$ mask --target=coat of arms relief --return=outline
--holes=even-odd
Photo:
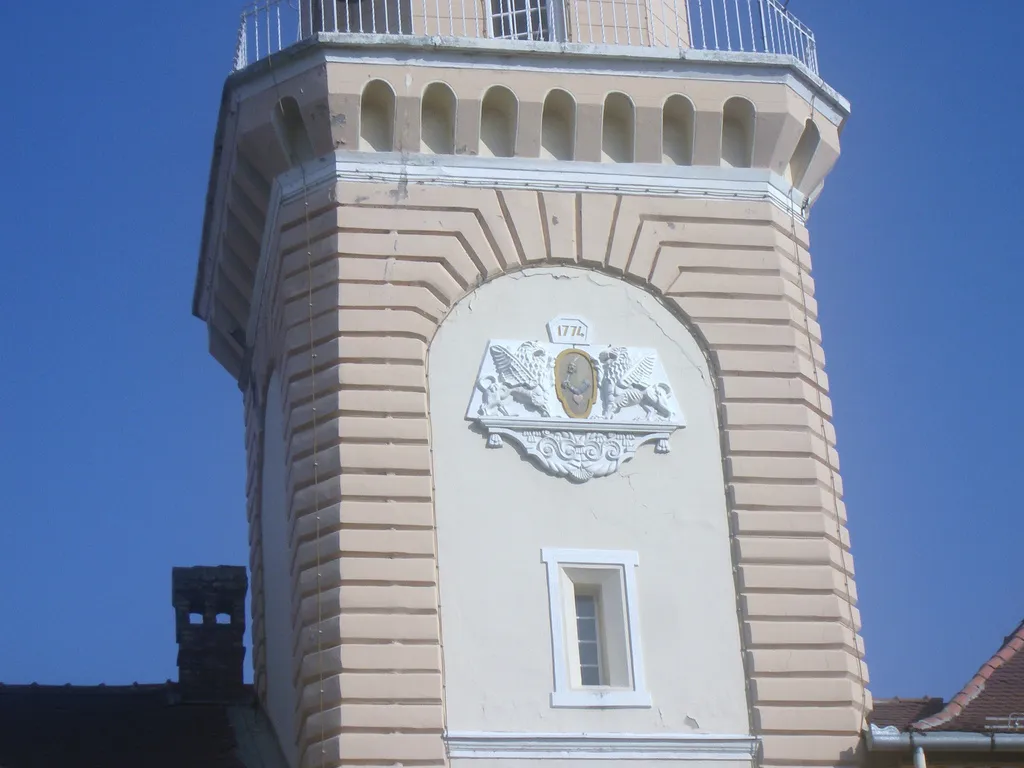
[[[580,318],[561,316],[548,323],[549,342],[496,340],[488,342],[466,418],[480,424],[488,435],[488,447],[500,448],[508,438],[550,474],[581,482],[613,473],[645,443],[655,442],[655,453],[668,453],[670,434],[685,425],[677,400],[655,349],[589,345],[590,324]]]

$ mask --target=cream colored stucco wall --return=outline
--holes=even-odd
[[[434,531],[435,461],[443,474],[443,449],[434,447],[426,352],[437,330],[476,288],[536,266],[583,268],[626,277],[688,319],[709,348],[720,415],[724,463],[753,726],[763,745],[762,765],[824,765],[855,764],[863,713],[869,705],[841,484],[804,227],[767,202],[714,201],[621,195],[344,182],[312,191],[281,206],[262,297],[251,376],[262,383],[273,366],[284,375],[289,509],[293,519],[295,655],[299,694],[297,726],[304,765],[326,764],[448,763],[443,734],[449,729],[441,615],[449,604],[437,588],[437,544]],[[503,467],[519,460],[508,445],[500,451],[477,450],[474,455]],[[642,453],[624,472],[675,458]],[[646,590],[647,557],[642,552],[638,583]],[[476,348],[465,365],[474,372],[483,349]],[[459,420],[471,392],[460,388]],[[315,432],[318,447],[315,485],[312,446]],[[676,711],[686,711],[692,700],[681,698]],[[595,323],[599,335],[619,332]],[[684,429],[673,444],[691,440]],[[437,522],[445,524],[440,495]],[[254,584],[262,565],[254,558]],[[449,483],[440,474],[439,495]]]
[[[809,117],[822,136],[796,192],[814,190],[836,160],[843,106],[784,64],[738,70],[685,61],[624,62],[580,57],[474,58],[433,50],[409,57],[334,50],[330,61],[314,46],[283,68],[238,78],[224,107],[222,158],[215,164],[206,251],[211,351],[238,379],[245,397],[255,679],[263,703],[274,697],[273,637],[291,646],[296,701],[295,732],[304,766],[449,764],[443,736],[470,706],[459,700],[459,669],[442,670],[446,647],[445,556],[445,476],[428,407],[427,350],[438,328],[457,327],[464,297],[530,267],[575,265],[627,280],[689,321],[707,346],[721,425],[715,457],[722,453],[737,579],[743,651],[753,722],[766,767],[855,765],[864,711],[870,707],[853,570],[803,213],[783,212],[769,194],[752,200],[749,171],[720,168],[723,104],[738,95],[755,105],[752,167],[784,174]],[[406,154],[357,155],[360,92],[374,78],[386,79],[395,89],[394,149],[414,153],[420,142],[421,93],[430,82],[447,81],[456,96],[456,157],[436,157],[433,177]],[[262,534],[263,392],[274,369],[282,371],[289,559],[294,570],[285,587]],[[459,161],[479,162],[480,102],[489,86],[507,85],[518,98],[515,154],[488,188],[461,187]],[[646,192],[630,173],[661,161],[662,103],[677,92],[694,103],[693,168],[679,171],[680,188]],[[569,90],[577,104],[574,163],[538,162],[543,98],[553,84]],[[636,164],[589,166],[601,157],[601,104],[613,89],[634,100]],[[296,98],[317,160],[294,170],[270,119],[280,97]],[[295,178],[314,179],[332,158],[365,163],[362,179],[345,172],[295,193]],[[508,445],[500,451],[475,450],[474,455],[513,473],[538,474]],[[265,610],[267,589],[289,592],[293,623],[287,634]],[[651,464],[677,461],[645,450],[622,470],[641,479]],[[555,176],[590,170],[598,184],[563,188]],[[637,583],[644,592],[654,564],[642,551]],[[704,174],[713,190],[703,198],[692,179]],[[647,681],[659,705],[652,655]],[[693,424],[674,437],[674,445],[691,440]],[[686,687],[675,706],[692,714]],[[649,599],[641,597],[641,618],[650,622]]]
[[[693,732],[739,734],[749,732],[714,388],[704,355],[682,322],[650,295],[622,280],[585,269],[533,269],[496,279],[467,295],[447,317],[431,344],[428,363],[447,726],[450,731],[609,733]],[[616,474],[579,484],[553,477],[521,458],[511,441],[494,451],[464,417],[488,339],[546,339],[545,323],[561,313],[585,317],[590,322],[593,343],[657,348],[688,424],[672,437],[672,453],[657,456],[648,444]],[[549,704],[552,687],[552,646],[543,547],[636,551],[640,558],[636,574],[647,687],[654,705],[641,709],[554,709]]]

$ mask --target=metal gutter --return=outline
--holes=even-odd
[[[919,749],[947,752],[1024,752],[1024,733],[1012,733],[996,732],[990,733],[901,731],[893,726],[882,728],[872,725],[866,733],[866,745],[869,751],[878,752],[913,752]]]

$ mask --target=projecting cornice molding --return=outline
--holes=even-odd
[[[503,733],[487,732],[449,732],[445,738],[450,758],[503,759],[567,759],[648,760],[754,761],[759,751],[759,740],[755,736],[678,733],[644,734]]]

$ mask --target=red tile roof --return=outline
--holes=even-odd
[[[941,711],[912,723],[915,729],[933,731],[1024,731],[1024,653],[1020,652],[1024,645],[1024,621],[1006,638],[1002,647],[979,670],[963,689],[949,701]]]
[[[905,730],[913,723],[918,720],[935,714],[943,708],[944,702],[943,698],[927,697],[921,698],[903,698],[879,699],[874,701],[873,709],[868,719],[869,723],[880,727],[895,726],[901,730]]]
[[[0,765],[4,768],[41,768],[77,766],[101,766],[108,768],[244,768],[236,753],[236,742],[226,703],[181,703],[176,684],[115,686],[78,686],[0,685]]]

